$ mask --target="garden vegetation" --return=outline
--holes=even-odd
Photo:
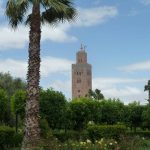
[[[86,149],[91,150],[131,150],[150,149],[150,143],[149,141],[150,137],[150,105],[141,105],[137,102],[129,103],[131,104],[126,105],[118,99],[105,99],[85,98],[75,99],[71,101],[67,101],[65,97],[62,92],[56,91],[51,88],[45,90],[41,88],[40,91],[40,125],[41,133],[40,131],[41,140],[39,144],[39,150],[82,150]],[[1,78],[0,81],[0,150],[20,150],[23,138],[24,132],[25,108],[26,98],[26,94],[25,89],[26,83],[20,79],[14,78],[8,73],[4,74],[0,73]],[[9,79],[6,85],[5,78]]]

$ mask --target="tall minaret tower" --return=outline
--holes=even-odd
[[[90,88],[91,90],[92,88],[92,73],[91,68],[92,68],[90,64],[87,63],[87,53],[85,51],[85,47],[84,49],[82,45],[81,46],[81,47],[79,51],[77,52],[76,57],[76,64],[72,64],[72,98],[76,98],[85,97],[88,93]]]

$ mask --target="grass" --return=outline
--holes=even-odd
[[[139,149],[137,150],[150,150],[150,140],[143,140],[140,145]]]

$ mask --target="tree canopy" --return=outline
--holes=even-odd
[[[19,78],[15,78],[10,75],[10,73],[2,73],[1,71],[0,76],[0,88],[6,90],[8,94],[9,98],[10,97],[17,91],[23,89],[21,90],[25,90],[26,88],[26,82],[22,80],[24,79]]]

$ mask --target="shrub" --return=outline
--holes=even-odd
[[[40,122],[41,136],[41,137],[46,138],[52,137],[52,133],[50,128],[46,119],[41,119]]]
[[[102,139],[93,143],[88,139],[84,141],[78,141],[70,140],[63,143],[60,142],[53,139],[54,140],[49,140],[44,142],[44,146],[39,149],[40,150],[118,150],[119,146],[117,142],[118,141],[116,141],[112,139]]]
[[[106,139],[102,139],[93,143],[88,139],[85,141],[67,141],[67,142],[60,145],[60,150],[116,150],[118,149],[118,145],[116,141],[111,139],[112,140]]]
[[[142,137],[142,138],[138,136],[133,135],[131,136],[127,134],[128,135],[122,136],[121,137],[119,143],[118,142],[120,150],[150,150],[150,141]]]
[[[138,136],[146,138],[150,138],[150,131],[148,130],[144,131],[139,131],[133,132],[134,131],[129,131],[126,133],[130,136]]]
[[[21,145],[23,138],[23,134],[21,133],[15,133],[13,137],[12,143],[11,144],[13,147],[17,147]]]
[[[14,129],[10,127],[6,126],[0,126],[0,149],[2,150],[10,148],[8,147],[12,147],[19,146],[21,144],[22,138],[23,137],[22,134],[16,134]]]
[[[111,139],[111,138],[115,139],[119,139],[120,136],[124,134],[126,129],[124,125],[92,125],[87,128],[87,129],[89,137],[92,141],[93,141],[103,138]]]
[[[64,142],[68,140],[75,140],[76,141],[88,139],[88,135],[87,131],[83,130],[85,131],[80,132],[76,131],[68,130],[65,132],[64,130],[61,130],[57,131],[53,131],[53,134],[59,141]]]

